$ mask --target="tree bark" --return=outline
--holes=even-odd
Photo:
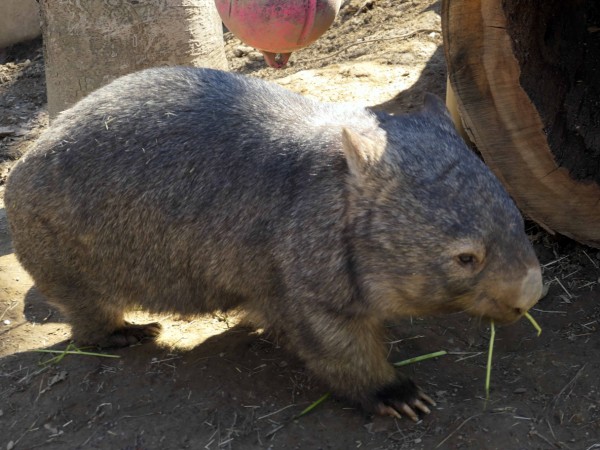
[[[122,75],[153,66],[178,65],[200,66],[227,69],[222,32],[222,25],[212,0],[161,0],[147,1],[125,0],[40,0],[44,41],[49,114],[51,119],[87,94]]]

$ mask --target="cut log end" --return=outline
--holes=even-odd
[[[542,3],[530,0],[443,0],[442,24],[449,80],[466,131],[490,167],[505,185],[524,213],[546,227],[592,246],[600,247],[600,3],[593,0],[550,0]]]

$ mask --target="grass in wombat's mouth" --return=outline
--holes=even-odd
[[[535,320],[527,311],[524,316],[530,321],[533,326],[537,331],[538,338],[541,334],[542,330],[538,323]]]
[[[492,358],[493,352],[493,348],[495,337],[495,327],[493,319],[490,324],[490,330],[491,330],[486,371],[485,387],[486,399],[486,403],[489,398],[489,394],[491,374]],[[537,336],[540,336],[542,329],[532,316],[527,312],[524,315],[531,323],[537,332]]]

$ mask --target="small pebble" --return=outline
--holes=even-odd
[[[525,388],[518,388],[514,390],[513,393],[518,394],[522,394],[526,392],[528,390]]]
[[[252,61],[261,61],[263,60],[263,56],[260,52],[256,51],[253,51],[248,53],[248,59]]]
[[[233,51],[234,56],[240,58],[247,55],[249,53],[253,51],[253,48],[248,46],[241,45],[236,47]]]
[[[11,323],[12,322],[8,319],[5,319],[3,322],[4,325],[10,325]]]

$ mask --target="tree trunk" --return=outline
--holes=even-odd
[[[124,0],[40,0],[44,41],[49,114],[51,119],[90,92],[122,75],[153,66],[180,65],[200,66],[224,69],[228,67],[225,57],[221,23],[212,0],[164,0],[146,1]]]
[[[442,25],[449,80],[466,131],[488,164],[505,185],[523,212],[549,230],[558,232],[592,246],[600,247],[600,1],[591,0],[443,0]]]

